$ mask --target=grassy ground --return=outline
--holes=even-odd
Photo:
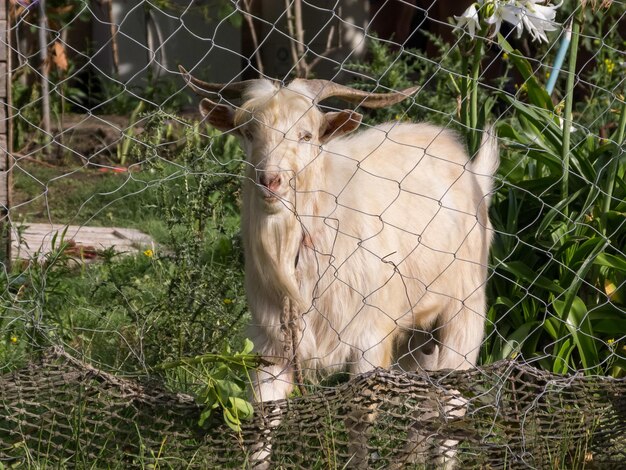
[[[144,161],[123,172],[78,166],[54,166],[48,163],[21,161],[13,168],[13,195],[12,220],[15,225],[43,222],[65,224],[127,227],[136,228],[151,235],[158,243],[154,250],[129,256],[118,256],[111,252],[100,253],[100,261],[86,266],[75,262],[58,239],[55,250],[40,263],[18,263],[2,282],[5,288],[0,300],[5,308],[0,320],[4,341],[0,341],[0,362],[5,370],[16,367],[34,350],[52,344],[61,344],[74,350],[82,357],[108,370],[141,370],[165,360],[219,350],[224,343],[237,344],[241,342],[241,329],[246,311],[242,285],[241,251],[238,236],[238,150],[229,139],[215,138],[208,142],[195,133],[193,124],[181,128],[173,153],[157,147],[150,139],[160,140],[161,116],[156,115],[154,125],[144,137],[149,141],[130,149]],[[146,149],[151,149],[156,157],[149,162]],[[206,147],[214,148],[214,154],[203,156]],[[219,163],[218,156],[235,163]]]
[[[25,223],[49,222],[63,224],[128,227],[140,229],[161,240],[165,237],[163,217],[156,208],[158,187],[163,181],[163,175],[147,170],[117,173],[105,168],[59,167],[30,162],[21,162],[13,168],[13,207],[11,212],[14,222]]]
[[[168,360],[215,351],[230,343],[237,350],[247,318],[242,278],[241,246],[238,234],[238,182],[238,166],[227,164],[242,159],[234,139],[204,138],[197,123],[187,123],[180,134],[168,137],[172,119],[156,116],[153,124],[146,119],[143,133],[135,138],[145,140],[129,152],[129,162],[145,162],[136,172],[113,173],[82,166],[50,166],[23,160],[14,167],[12,221],[22,223],[48,222],[137,228],[153,236],[162,247],[154,252],[125,257],[103,256],[101,262],[88,266],[76,265],[60,247],[41,263],[26,263],[0,277],[0,374],[17,367],[44,347],[59,343],[102,369],[132,374]],[[549,371],[624,374],[624,298],[616,291],[624,286],[626,271],[623,254],[625,199],[624,168],[616,132],[604,129],[626,112],[616,97],[618,74],[607,73],[605,64],[620,60],[615,47],[601,47],[596,74],[588,80],[597,90],[575,109],[578,132],[571,147],[571,177],[563,195],[561,156],[565,147],[557,121],[560,111],[549,99],[533,104],[531,91],[543,89],[541,70],[519,92],[500,103],[518,110],[499,118],[502,147],[501,187],[491,209],[497,234],[492,251],[494,271],[490,281],[488,336],[483,351],[484,363],[504,358],[543,359],[537,363]],[[407,109],[403,104],[370,116],[375,123],[388,119],[432,120],[448,126],[456,120],[459,91],[458,67],[461,56],[447,53],[448,63],[426,65],[418,56],[399,62],[391,51],[380,47],[377,68],[365,63],[365,72],[390,89],[404,88],[408,70],[416,70],[416,82],[426,85],[415,105]],[[172,370],[162,377],[173,389],[196,392],[202,380],[224,372],[201,367]],[[553,455],[554,468],[565,468],[563,457]],[[620,162],[610,174],[607,162]],[[36,462],[32,468],[46,467],[46,462]],[[162,144],[165,139],[174,145],[168,150]],[[496,91],[486,86],[482,92],[491,94]],[[599,251],[606,240],[606,254]]]

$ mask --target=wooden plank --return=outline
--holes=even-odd
[[[52,243],[40,240],[36,241],[23,240],[19,244],[16,240],[13,244],[14,249],[18,249],[24,253],[32,254],[36,252],[42,252],[47,253],[52,251]],[[90,248],[98,250],[104,250],[102,249],[112,248],[116,251],[127,252],[137,252],[138,250],[131,245],[125,244],[107,245],[105,246],[97,244],[77,244],[73,247],[80,248]]]
[[[96,227],[98,228],[93,227],[89,228],[76,229],[69,227],[65,234],[66,239],[78,236],[88,236],[102,234],[109,234],[118,238],[123,238],[116,235],[114,233],[111,229]],[[26,232],[44,234],[51,234],[58,233],[59,237],[65,231],[65,227],[35,226],[24,224],[22,230]]]
[[[98,240],[88,239],[73,239],[69,240],[66,240],[66,243],[84,246],[92,246],[98,248],[116,246],[133,246],[133,244],[126,240],[114,239],[102,239]],[[44,237],[44,238],[32,235],[27,235],[22,237],[23,241],[30,246],[38,245],[39,246],[43,244],[52,245],[52,237]],[[59,242],[55,240],[55,245],[59,247]]]
[[[0,231],[3,235],[0,241],[0,259],[5,265],[5,269],[10,269],[11,253],[11,233],[7,215],[10,204],[10,174],[7,170],[10,152],[11,131],[8,119],[8,106],[11,102],[10,89],[10,71],[6,60],[10,60],[9,43],[10,37],[8,33],[9,26],[8,17],[9,1],[1,0],[0,5],[0,205]]]
[[[138,230],[134,229],[116,228],[112,230],[114,234],[123,238],[130,240],[134,243],[144,245],[149,245],[153,243],[153,239],[146,234]]]
[[[119,253],[130,253],[138,251],[137,246],[144,246],[153,244],[153,239],[139,230],[114,227],[70,226],[59,224],[49,224],[45,223],[29,224],[25,223],[22,227],[20,241],[16,235],[12,244],[14,256],[24,259],[33,259],[36,254],[40,255],[52,251],[52,238],[56,235],[58,239],[67,227],[65,240],[74,242],[75,249],[84,248],[93,248],[97,250],[112,249]]]
[[[6,136],[7,134],[8,124],[7,104],[4,102],[4,98],[0,97],[0,135],[7,137]],[[1,148],[6,149],[6,145]]]
[[[132,229],[124,229],[109,227],[79,226],[67,226],[58,224],[36,223],[31,224],[27,223],[24,223],[17,227],[27,232],[46,233],[62,232],[66,230],[66,236],[73,236],[83,234],[108,234],[123,239],[128,239],[149,237],[148,235],[140,231]]]
[[[74,236],[81,233],[88,234],[107,233],[114,234],[114,228],[106,227],[82,226],[71,225],[67,226],[59,224],[35,223],[31,224],[27,223],[23,223],[21,227],[25,227],[24,231],[40,233],[50,233],[57,232],[62,233],[67,228],[66,236]]]
[[[8,157],[7,146],[7,138],[6,133],[0,133],[0,210],[8,211],[9,198],[8,177],[6,169],[7,169],[7,161]]]
[[[8,162],[9,152],[7,138],[7,134],[0,134],[0,170],[6,170],[8,167]]]
[[[7,51],[8,47],[6,37],[7,39],[7,22],[5,18],[0,18],[0,61],[5,62],[7,61]]]
[[[3,217],[3,213],[7,212],[9,208],[9,204],[8,202],[9,196],[8,185],[6,184],[7,180],[7,171],[0,171],[0,217]]]
[[[113,240],[93,240],[89,239],[83,240],[79,240],[73,239],[72,241],[75,245],[99,247],[104,246],[104,247],[113,246],[134,246],[130,241],[117,239]],[[52,237],[41,238],[35,235],[27,235],[20,238],[20,242],[29,246],[40,246],[45,245],[51,248],[52,244]],[[54,244],[58,246],[58,242]]]
[[[7,96],[7,89],[6,85],[7,77],[7,66],[6,62],[0,62],[0,86],[0,96],[0,135],[1,135],[6,137],[8,128],[8,118],[6,98]],[[0,49],[3,49],[3,45],[0,43]],[[6,149],[6,145],[2,148]]]
[[[71,242],[84,245],[99,245],[110,246],[120,244],[132,245],[132,241],[111,236],[100,236],[96,237],[67,237],[63,240],[67,243]],[[38,233],[24,233],[21,237],[29,243],[40,243],[43,241],[51,244],[56,233],[48,233],[44,234]],[[56,244],[58,244],[60,240],[60,236],[57,236]]]
[[[68,226],[65,235],[65,239],[83,240],[87,239],[98,240],[126,240],[130,243],[151,244],[153,241],[151,237],[136,229],[101,227],[77,226]],[[23,236],[30,234],[36,234],[40,236],[47,235],[51,237],[55,234],[61,235],[65,229],[65,226],[54,224],[29,224],[25,223],[22,227]]]

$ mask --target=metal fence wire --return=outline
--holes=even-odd
[[[1,5],[0,176],[2,268],[0,275],[0,467],[339,468],[620,468],[626,466],[626,399],[626,3],[622,1],[477,0],[266,1],[235,0],[8,0]]]

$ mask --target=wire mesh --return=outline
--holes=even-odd
[[[61,350],[50,350],[43,359],[1,379],[3,411],[0,427],[4,437],[0,457],[6,465],[67,464],[86,467],[94,462],[114,468],[142,464],[197,468],[236,468],[247,459],[263,421],[281,420],[273,432],[273,464],[282,468],[321,468],[350,465],[352,457],[348,428],[353,425],[346,417],[356,408],[377,409],[377,417],[367,433],[367,445],[376,454],[371,463],[372,468],[424,466],[412,460],[414,448],[420,448],[423,456],[437,455],[443,442],[453,439],[461,441],[459,460],[463,468],[538,468],[575,461],[602,468],[619,467],[624,461],[624,381],[594,377],[566,377],[543,372],[517,362],[503,361],[486,366],[483,370],[457,371],[451,374],[433,373],[428,379],[420,375],[377,369],[341,385],[281,403],[265,417],[257,413],[237,434],[217,419],[208,430],[200,431],[196,422],[200,408],[189,395],[166,391],[157,384],[137,382],[109,374],[76,360]],[[472,407],[464,417],[450,420],[432,410],[441,406],[443,391],[473,394]],[[410,440],[411,430],[418,430]]]
[[[5,69],[0,70],[7,84],[6,159],[3,236],[10,241],[3,261],[0,325],[0,378],[3,407],[0,420],[0,463],[87,466],[97,462],[112,466],[143,465],[306,468],[344,467],[572,467],[624,465],[624,370],[626,357],[625,242],[626,15],[625,2],[391,1],[350,1],[170,0],[155,2],[17,0],[6,3]],[[245,366],[252,357],[246,337],[263,358],[259,373]]]

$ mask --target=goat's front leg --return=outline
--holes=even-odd
[[[346,419],[346,426],[348,431],[350,460],[348,464],[350,468],[367,468],[369,459],[368,436],[371,425],[376,419],[378,412],[378,405],[377,390],[364,389],[360,391],[359,396],[355,398],[355,406]],[[362,374],[379,367],[386,368],[390,367],[393,343],[390,335],[372,335],[372,338],[382,338],[378,341],[371,341],[376,344],[369,346],[363,346],[357,350],[358,357],[352,368],[354,373]]]
[[[265,366],[255,371],[251,374],[253,398],[254,402],[261,403],[261,408],[263,408],[265,402],[284,399],[290,394],[293,389],[293,370],[291,365],[286,361],[281,358],[280,363]]]
[[[301,329],[297,302],[286,296],[283,298],[279,316],[280,323],[270,327],[253,329],[250,333],[262,356],[273,364],[260,368],[251,375],[252,383],[252,400],[260,404],[259,409],[262,416],[262,421],[258,440],[252,448],[251,465],[256,470],[266,469],[270,466],[272,432],[280,423],[280,407],[268,404],[277,400],[286,399],[292,391],[294,386],[294,372],[298,375],[297,379],[301,381],[301,375],[297,358],[297,346],[300,340]],[[277,315],[267,315],[266,318],[275,318]]]
[[[262,422],[259,435],[256,442],[251,449],[250,466],[255,470],[264,470],[270,467],[271,451],[271,431],[280,424],[280,418],[274,415],[281,409],[277,406],[272,406],[270,402],[286,398],[291,392],[293,388],[293,371],[288,362],[281,359],[280,363],[265,367],[254,372],[251,376],[253,401],[260,404],[259,409],[262,416]]]

